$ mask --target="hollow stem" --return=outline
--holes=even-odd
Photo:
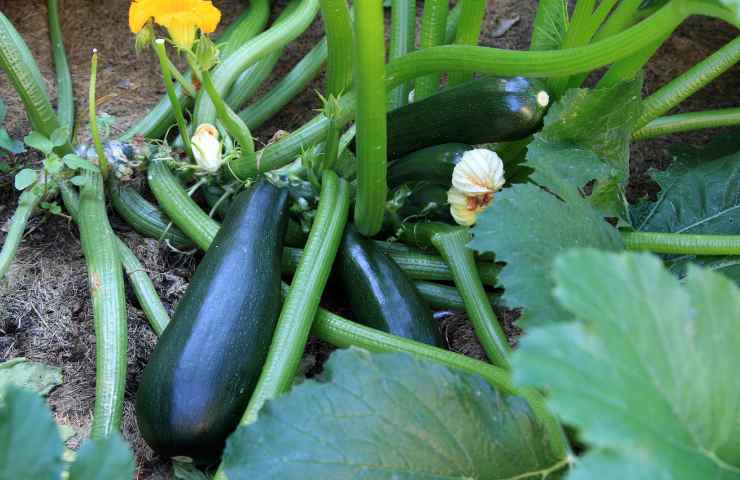
[[[320,7],[326,34],[328,49],[328,61],[325,91],[327,95],[339,96],[349,88],[352,82],[352,59],[353,37],[352,21],[346,0],[320,0]]]
[[[449,12],[449,4],[448,0],[425,0],[422,15],[422,22],[420,38],[420,49],[424,49],[444,44],[444,40],[446,24],[446,19]],[[439,74],[435,73],[418,77],[415,83],[414,96],[415,101],[425,98],[435,93],[439,87]]]
[[[711,110],[697,112],[693,112],[660,117],[652,121],[640,129],[633,132],[632,140],[644,140],[675,133],[680,133],[709,128],[727,127],[740,125],[740,107],[723,109]]]
[[[416,28],[416,0],[391,0],[391,22],[390,43],[388,55],[388,59],[392,60],[414,50],[415,46]],[[406,82],[393,89],[389,94],[389,109],[395,109],[408,103],[408,96],[412,86],[411,82]]]
[[[57,96],[57,114],[60,124],[67,127],[71,135],[74,131],[75,125],[75,117],[73,83],[64,45],[59,16],[59,0],[48,0],[48,13],[49,33],[51,42],[52,52],[56,76]]]
[[[461,0],[462,5],[454,43],[460,45],[477,45],[486,9],[486,0]],[[472,78],[472,74],[463,72],[451,72],[448,78],[448,86],[454,86],[465,82]]]
[[[632,250],[648,251],[656,253],[667,254],[716,255],[740,255],[740,235],[713,235],[673,233],[629,232],[622,232],[622,238],[627,249]]]
[[[154,48],[159,60],[162,75],[166,91],[173,109],[174,114],[185,149],[186,153],[190,159],[194,159],[190,137],[187,125],[182,108],[178,99],[172,77],[172,71],[170,67],[170,62],[166,51],[164,39],[157,39],[154,43]]]
[[[354,6],[356,10],[355,27],[355,79],[358,98],[356,125],[357,129],[357,193],[355,202],[354,223],[359,232],[367,237],[377,233],[382,225],[387,188],[386,177],[387,170],[386,89],[384,82],[385,55],[383,12],[382,3],[375,0],[358,0]]]
[[[28,221],[41,199],[41,195],[35,193],[33,187],[21,193],[16,210],[10,221],[6,236],[0,252],[0,281],[5,275],[11,266],[23,237],[24,232]]]
[[[89,123],[92,137],[101,173],[104,179],[107,179],[109,172],[109,166],[98,130],[97,124],[96,101],[97,52],[94,48],[92,57],[91,66],[89,87],[88,100]]]

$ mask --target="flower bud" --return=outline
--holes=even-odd
[[[447,199],[450,206],[450,211],[453,218],[458,225],[471,226],[476,223],[478,214],[487,208],[493,199],[493,195],[489,193],[480,195],[467,195],[453,186],[447,193]]]
[[[193,153],[196,162],[200,168],[209,173],[216,173],[223,163],[222,148],[218,131],[212,124],[206,123],[199,125],[194,134],[191,141]]]
[[[487,149],[474,149],[464,153],[461,161],[454,167],[452,178],[452,186],[466,195],[476,195],[491,194],[501,189],[505,183],[503,162],[495,152]]]

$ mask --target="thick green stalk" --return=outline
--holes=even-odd
[[[120,429],[126,377],[127,355],[127,314],[121,262],[117,249],[116,238],[107,219],[102,176],[88,171],[85,175],[87,182],[82,188],[79,206],[78,223],[82,248],[87,264],[90,294],[92,302],[96,339],[96,395],[91,434],[91,438],[105,438]]]
[[[278,112],[309,85],[311,81],[317,77],[326,61],[328,53],[326,37],[325,37],[297,63],[293,69],[268,92],[258,100],[241,111],[239,115],[251,130],[258,128]]]
[[[701,5],[694,3],[685,4],[683,9],[679,9],[674,2],[670,2],[648,18],[623,32],[587,46],[555,51],[523,51],[505,50],[487,47],[449,45],[418,50],[390,62],[386,68],[386,88],[391,89],[399,84],[430,72],[459,71],[478,72],[489,75],[542,77],[570,75],[590,71],[634,54],[649,46],[657,35],[670,34],[689,14],[701,12]],[[327,118],[319,115],[292,134],[258,152],[260,156],[260,171],[269,171],[282,166],[293,160],[305,146],[320,142],[325,131]],[[356,95],[354,91],[342,96],[342,119],[344,123],[351,121],[355,113]]]
[[[570,449],[560,424],[555,416],[549,411],[540,393],[533,389],[519,389],[514,386],[509,373],[505,370],[456,353],[375,330],[355,323],[320,308],[313,325],[312,333],[323,340],[339,347],[359,347],[375,352],[403,352],[459,370],[481,376],[491,385],[503,393],[521,396],[527,400],[533,413],[544,427],[546,436],[556,456],[565,458]]]
[[[639,130],[655,119],[663,115],[715,79],[734,65],[740,60],[740,37],[737,37],[727,44],[652,94],[643,101],[643,111],[635,126],[635,130]]]
[[[0,251],[0,281],[4,277],[12,264],[19,246],[22,240],[27,223],[41,199],[41,195],[35,194],[32,187],[21,194],[18,201],[18,206],[10,222],[4,242]]]
[[[391,0],[391,22],[390,43],[388,55],[388,59],[392,60],[413,51],[415,47],[416,27],[416,0]],[[402,106],[408,104],[408,96],[413,84],[409,82],[400,85],[394,89],[389,94],[389,109],[394,109]]]
[[[609,88],[621,82],[628,81],[634,78],[640,72],[650,59],[665,41],[670,37],[670,33],[665,33],[655,38],[653,42],[640,52],[614,63],[600,79],[595,88]]]
[[[434,309],[445,309],[465,311],[465,304],[463,298],[458,290],[454,287],[433,282],[419,281],[414,282],[417,289],[427,303]],[[497,294],[487,292],[486,294],[491,304],[495,304],[498,298]]]
[[[419,48],[424,49],[444,44],[444,40],[447,16],[449,12],[449,0],[425,0],[423,9]],[[440,77],[436,73],[418,77],[415,82],[414,95],[415,102],[434,94],[438,90]]]
[[[509,369],[508,357],[511,351],[506,336],[500,326],[480,277],[472,250],[467,247],[471,237],[468,229],[455,227],[440,223],[429,222],[416,224],[404,230],[404,237],[423,245],[427,244],[436,248],[450,269],[454,282],[464,301],[466,311],[473,325],[477,336],[486,353],[493,364],[503,368]]]
[[[454,43],[460,45],[477,45],[486,9],[486,0],[461,0],[462,6]],[[472,74],[464,72],[451,72],[448,78],[448,86],[453,86],[458,85],[472,79]]]
[[[108,177],[109,171],[109,166],[102,142],[98,132],[96,106],[96,87],[97,65],[97,49],[94,49],[92,57],[88,96],[88,117],[89,125],[101,173],[104,179]]]
[[[56,76],[57,96],[57,114],[60,124],[67,127],[71,136],[75,126],[74,97],[72,79],[63,41],[63,35],[61,29],[59,14],[59,0],[48,0],[48,13],[49,33]]]
[[[446,23],[444,44],[450,44],[454,42],[455,37],[462,12],[463,2],[457,2],[457,4],[450,10],[448,14]]]
[[[648,124],[632,133],[632,140],[644,140],[675,133],[680,133],[702,129],[735,126],[740,124],[740,107],[735,108],[731,108],[685,113],[662,117],[653,120]]]
[[[319,0],[301,0],[301,2],[293,13],[282,22],[277,23],[267,30],[242,45],[214,69],[213,76],[213,81],[216,91],[221,95],[226,95],[243,71],[272,52],[283,47],[296,38],[311,24],[319,8]],[[216,116],[216,108],[208,95],[201,95],[196,101],[193,123],[197,125],[204,123],[214,123]]]
[[[358,165],[357,174],[357,191],[354,214],[354,223],[359,232],[366,236],[375,235],[381,229],[387,190],[386,175],[387,171],[386,92],[384,81],[385,55],[383,11],[382,3],[375,0],[358,0],[355,4],[355,80],[358,99],[356,125],[357,130],[356,151]]]
[[[168,56],[165,57],[166,66],[177,85],[185,91],[185,95],[191,98],[195,98],[197,94],[194,87],[190,81],[185,78],[174,63],[170,60]],[[169,92],[167,92],[168,97],[169,99]],[[156,48],[154,44],[152,48]],[[156,43],[157,39],[153,42]]]
[[[145,269],[125,242],[116,236],[117,251],[135,294],[154,332],[159,336],[169,322],[169,315],[164,307],[154,286]],[[75,222],[78,222],[79,206],[79,199],[74,187],[63,181],[59,187],[61,196],[66,209]]]
[[[622,0],[619,5],[606,21],[594,37],[594,41],[599,41],[619,33],[626,29],[632,22],[636,16],[639,7],[643,0]]]
[[[160,160],[153,160],[149,165],[147,172],[148,184],[162,209],[173,222],[200,248],[205,251],[213,240],[219,228],[219,224],[209,217],[193,200],[187,193],[178,180],[172,173],[164,162]]]
[[[154,49],[159,59],[160,67],[166,91],[170,101],[184,146],[186,153],[191,160],[194,160],[190,137],[183,111],[176,93],[172,77],[172,72],[170,68],[170,63],[166,51],[164,39],[157,39],[154,43]]]
[[[595,0],[577,0],[564,38],[559,49],[567,49],[582,46],[589,42],[587,36],[596,1]],[[568,86],[569,77],[556,77],[549,80],[549,92],[558,99]]]
[[[239,157],[229,162],[227,166],[229,170],[236,179],[243,181],[257,173],[257,163],[253,139],[248,127],[240,117],[226,104],[213,83],[209,72],[203,71],[201,75],[202,84],[216,110],[217,118],[231,136],[235,138],[241,150]]]
[[[252,0],[248,9],[233,23],[229,26],[219,39],[219,43],[224,45],[221,50],[221,55],[224,60],[239,46],[263,30],[269,18],[270,0]],[[129,140],[138,134],[148,138],[161,138],[175,121],[172,106],[166,94],[142,119],[122,135],[121,140]],[[184,108],[189,107],[191,100],[179,86],[176,90],[178,100]]]
[[[257,418],[259,411],[267,400],[287,391],[292,384],[307,341],[311,326],[318,309],[320,300],[331,270],[347,220],[350,201],[350,185],[328,169],[322,176],[322,185],[318,208],[304,252],[283,305],[266,361],[241,423],[246,424],[251,423]]]
[[[627,249],[632,250],[647,251],[664,254],[714,255],[740,255],[740,235],[722,235],[671,233],[631,232],[622,232],[622,238]]]
[[[50,102],[43,78],[32,55],[24,41],[4,14],[0,11],[0,64],[24,105],[28,117],[34,130],[48,137],[60,126],[58,118]],[[56,150],[62,155],[74,152],[69,142]]]
[[[326,34],[328,49],[328,60],[326,78],[325,94],[338,96],[347,90],[352,82],[352,61],[353,33],[351,16],[346,0],[320,0],[320,6]]]

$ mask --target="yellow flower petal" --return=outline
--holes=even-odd
[[[221,19],[221,12],[209,1],[198,1],[194,7],[194,12],[199,20],[197,23],[198,27],[205,33],[211,33],[215,31]]]
[[[129,25],[130,29],[133,33],[137,33],[142,29],[149,19],[153,17],[156,12],[156,0],[134,0],[130,6],[129,13]]]
[[[186,49],[190,49],[194,43],[197,30],[192,18],[187,14],[172,14],[162,15],[155,21],[166,28],[172,41],[181,48]]]

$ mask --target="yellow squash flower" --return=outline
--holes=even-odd
[[[134,0],[130,6],[129,15],[129,25],[132,32],[137,33],[153,18],[155,23],[159,24],[167,29],[173,42],[183,49],[190,49],[195,41],[196,33],[198,28],[204,33],[213,33],[221,20],[221,12],[214,6],[210,0]]]

